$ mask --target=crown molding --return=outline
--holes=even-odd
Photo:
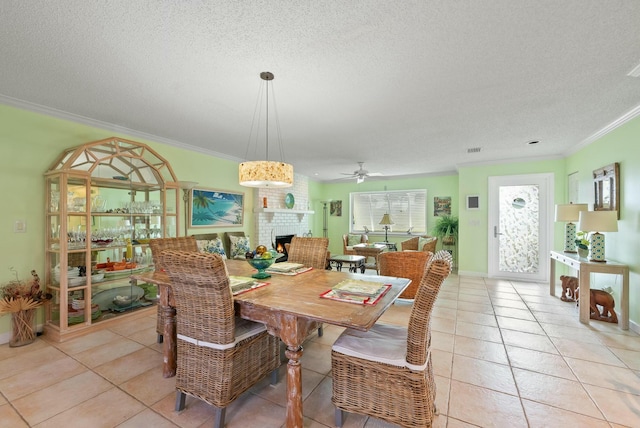
[[[640,104],[620,117],[599,130],[576,145],[566,152],[567,156],[573,154],[608,134],[628,122],[634,119],[640,115]]]
[[[124,134],[135,137],[169,145],[175,147],[212,156],[219,158],[237,162],[244,162],[244,159],[237,158],[232,156],[185,143],[175,140],[166,138],[106,122],[42,105],[26,101],[0,94],[0,103],[25,110],[93,127],[105,130],[119,134]]]

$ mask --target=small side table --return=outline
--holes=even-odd
[[[366,268],[375,269],[378,274],[378,268],[377,259],[378,255],[387,249],[386,244],[357,244],[352,247],[358,256],[370,257],[374,259],[374,263],[370,264],[365,263]]]
[[[335,255],[328,260],[335,263],[337,271],[341,271],[343,263],[349,263],[349,271],[355,273],[357,272],[358,268],[361,270],[361,273],[364,273],[366,268],[365,265],[365,257],[357,255]]]
[[[385,245],[389,251],[397,251],[397,246],[395,242],[375,242],[376,245]]]

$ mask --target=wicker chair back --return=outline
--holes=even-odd
[[[177,315],[177,333],[199,340],[220,344],[225,344],[234,342],[235,320],[235,314],[229,279],[224,261],[218,254],[164,250],[161,255],[162,263],[171,280]]]
[[[424,274],[414,300],[407,330],[408,331],[407,344],[407,362],[411,364],[420,365],[424,364],[429,357],[430,337],[430,319],[433,307],[441,286],[451,271],[451,265],[449,261],[441,259],[434,259],[432,258]]]
[[[187,237],[164,238],[152,239],[149,243],[152,253],[152,257],[156,272],[164,269],[160,256],[162,252],[166,250],[189,251],[198,252],[196,240],[195,236],[185,236]]]
[[[316,269],[325,269],[327,262],[327,250],[329,242],[328,238],[314,237],[300,237],[294,236],[291,241],[288,252],[288,261],[294,263],[300,263],[306,266],[310,266]]]
[[[411,279],[411,283],[399,297],[402,298],[413,299],[419,287],[429,260],[433,254],[429,252],[417,251],[409,252],[383,252],[378,257],[379,274],[383,276],[387,276],[407,278]]]

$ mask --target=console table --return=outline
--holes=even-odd
[[[580,290],[579,297],[579,318],[582,323],[588,324],[590,320],[590,273],[599,273],[622,275],[622,289],[621,296],[616,309],[620,313],[619,323],[619,327],[624,330],[629,330],[629,270],[628,266],[608,259],[606,262],[592,262],[587,259],[581,259],[577,254],[551,251],[550,256],[550,294],[555,297],[556,287],[556,261],[573,268],[578,272],[578,277]]]

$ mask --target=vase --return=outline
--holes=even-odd
[[[589,253],[589,251],[588,249],[578,248],[577,251],[580,258],[587,258]]]
[[[9,347],[20,347],[31,343],[35,341],[36,335],[35,323],[36,309],[29,309],[25,310],[22,310],[12,313],[11,324],[12,322],[12,337],[9,343]]]

